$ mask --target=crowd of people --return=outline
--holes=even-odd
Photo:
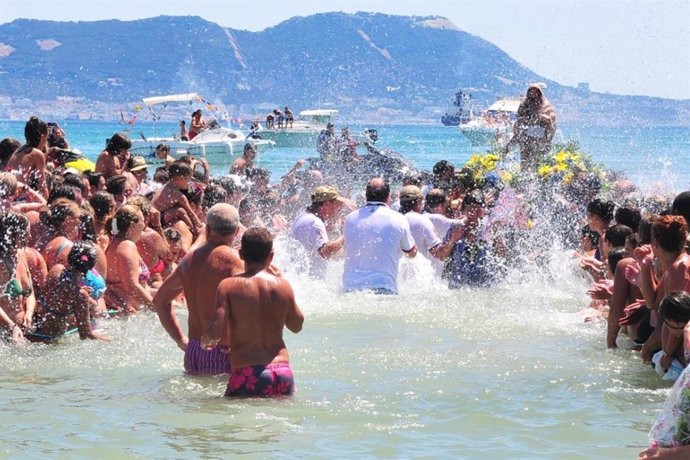
[[[26,123],[24,144],[6,138],[0,144],[0,252],[0,331],[6,341],[54,342],[74,330],[83,339],[110,340],[98,332],[99,321],[151,309],[157,312],[163,327],[184,353],[184,369],[193,374],[230,374],[227,396],[284,395],[295,391],[282,329],[299,332],[304,320],[291,287],[272,263],[274,236],[290,235],[305,253],[302,275],[317,279],[325,276],[332,259],[343,258],[342,291],[366,291],[395,296],[403,279],[398,273],[401,257],[424,259],[450,288],[494,285],[512,267],[529,261],[538,266],[545,253],[539,231],[540,222],[550,222],[548,240],[560,239],[564,247],[577,240],[581,268],[592,278],[590,318],[600,317],[607,325],[606,343],[609,348],[620,346],[623,333],[640,352],[641,361],[652,363],[662,379],[676,380],[690,360],[690,301],[686,242],[690,215],[690,192],[683,192],[668,203],[643,196],[629,181],[617,180],[604,200],[598,182],[585,175],[569,182],[565,189],[535,191],[488,174],[480,179],[444,160],[435,163],[430,180],[418,175],[405,176],[400,187],[393,187],[385,177],[373,177],[365,184],[346,184],[350,193],[342,194],[343,183],[300,161],[278,181],[270,182],[270,171],[256,166],[256,148],[249,142],[224,177],[211,177],[206,159],[187,156],[174,159],[164,143],[156,148],[155,160],[161,163],[150,178],[148,159],[129,155],[131,143],[125,134],[113,134],[91,171],[80,172],[61,163],[49,141],[49,125],[34,116]],[[173,305],[184,305],[189,312],[187,328],[181,327]],[[658,447],[678,447],[672,442],[660,442]]]

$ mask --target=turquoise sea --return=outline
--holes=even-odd
[[[555,247],[547,274],[526,267],[497,288],[448,291],[418,259],[402,268],[418,272],[414,281],[403,281],[399,297],[339,293],[342,263],[333,262],[321,284],[297,277],[287,241],[277,241],[277,261],[295,288],[297,299],[307,318],[299,335],[285,334],[297,383],[297,395],[287,400],[227,400],[221,397],[226,379],[190,377],[182,373],[182,355],[151,313],[105,323],[103,333],[114,340],[110,343],[81,342],[73,336],[56,346],[35,345],[19,349],[0,344],[0,457],[9,458],[325,458],[377,458],[612,459],[633,458],[647,445],[647,434],[669,389],[650,368],[643,366],[625,338],[619,339],[620,350],[606,351],[604,323],[584,323],[580,310],[587,305],[587,283],[568,254]],[[690,188],[690,127],[605,128],[590,126],[560,126],[565,139],[578,139],[582,149],[610,168],[620,170],[644,188],[676,191]],[[396,150],[424,169],[443,158],[460,165],[475,151],[455,129],[438,126],[369,126],[379,129],[379,146]],[[92,158],[100,152],[106,138],[120,129],[116,123],[64,122],[70,142]],[[262,154],[260,162],[279,176],[301,157],[316,156],[310,149],[275,149]],[[23,123],[0,122],[0,135],[22,138]],[[213,164],[214,172],[224,172],[228,165]],[[150,128],[144,123],[133,131]]]

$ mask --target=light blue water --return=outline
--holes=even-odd
[[[450,291],[434,280],[419,259],[411,262],[420,275],[412,282],[402,283],[399,297],[340,293],[342,262],[330,264],[324,283],[298,278],[285,241],[277,241],[276,262],[294,286],[297,299],[307,318],[300,335],[285,334],[299,391],[291,400],[223,400],[224,378],[193,378],[182,373],[182,354],[164,332],[153,313],[107,323],[102,332],[114,339],[111,343],[80,342],[75,336],[56,346],[39,345],[17,349],[0,344],[0,458],[228,458],[361,457],[618,459],[633,458],[647,443],[647,433],[666,394],[666,387],[651,369],[642,365],[623,337],[618,351],[606,351],[604,324],[584,324],[579,312],[586,304],[586,283],[567,254],[555,254],[548,278],[527,268],[521,273],[511,273],[505,285],[492,289]],[[648,128],[634,131],[592,127],[562,128],[566,135],[579,137],[582,148],[610,167],[626,171],[633,178],[644,176],[648,184],[666,180],[687,188],[690,128]],[[459,164],[475,151],[453,128],[430,126],[378,126],[381,147],[396,149],[425,169],[444,158]],[[70,141],[93,157],[118,126],[99,123],[65,123]],[[265,153],[261,161],[280,175],[299,157],[314,155],[310,150],[275,150]],[[24,124],[0,122],[0,136],[20,136]],[[654,172],[663,165],[674,174]]]

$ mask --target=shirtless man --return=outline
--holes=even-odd
[[[105,180],[115,175],[122,174],[125,170],[125,166],[130,156],[129,150],[132,144],[127,136],[120,133],[116,133],[109,140],[105,150],[99,154],[95,168],[97,173],[101,173]]]
[[[251,169],[254,165],[254,160],[257,155],[256,147],[251,143],[249,142],[245,144],[242,156],[237,158],[233,163],[230,170],[230,174],[235,174],[239,176],[245,176],[248,169]]]
[[[273,243],[271,234],[265,229],[255,227],[247,230],[243,236],[240,255],[246,265],[244,273],[221,282],[217,292],[215,317],[202,338],[202,347],[212,346],[219,343],[226,327],[230,327],[231,361],[232,371],[225,396],[267,396],[290,395],[294,392],[294,379],[290,368],[288,351],[283,339],[283,327],[297,334],[302,328],[304,317],[296,303],[292,288],[286,280],[271,274],[266,270],[273,259]]]
[[[217,287],[224,278],[241,273],[244,269],[244,265],[236,250],[231,248],[239,223],[239,217],[235,208],[225,203],[215,205],[209,209],[206,218],[206,243],[186,255],[168,278],[163,282],[153,300],[157,312],[162,325],[181,350],[185,352],[184,363],[185,369],[188,373],[211,375],[230,372],[230,363],[227,352],[230,342],[226,331],[222,331],[222,338],[212,349],[205,349],[200,346],[200,339],[205,328],[213,317]],[[184,291],[189,313],[188,318],[188,337],[182,330],[173,310],[172,301]]]

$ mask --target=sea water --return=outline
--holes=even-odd
[[[649,367],[643,365],[625,337],[619,339],[620,350],[606,350],[604,323],[584,323],[581,310],[587,303],[587,282],[566,252],[555,252],[546,271],[526,268],[510,273],[505,283],[492,289],[449,290],[433,278],[421,259],[403,262],[402,273],[416,272],[402,281],[399,296],[378,296],[366,293],[340,293],[342,262],[330,264],[325,281],[315,282],[300,277],[287,241],[277,240],[277,261],[294,287],[296,298],[306,317],[303,331],[298,336],[285,331],[298,391],[294,397],[280,400],[227,400],[222,397],[227,378],[187,376],[182,372],[182,354],[151,312],[103,323],[102,331],[112,342],[81,341],[71,336],[55,346],[35,345],[18,348],[0,344],[0,458],[229,458],[241,455],[253,458],[335,457],[388,458],[430,457],[511,459],[516,458],[632,458],[647,445],[647,433],[669,388]],[[583,150],[607,165],[650,187],[688,188],[690,128],[623,129],[572,127]],[[475,151],[453,128],[429,126],[379,126],[379,145],[400,152],[425,169],[441,158],[459,165]],[[71,143],[94,158],[118,125],[72,122],[65,126]],[[300,157],[316,155],[312,150],[276,149],[263,154],[260,162],[280,176]],[[21,124],[0,122],[0,136],[21,137]],[[177,311],[182,323],[186,324],[186,311]],[[222,171],[228,165],[214,165],[214,171]]]

